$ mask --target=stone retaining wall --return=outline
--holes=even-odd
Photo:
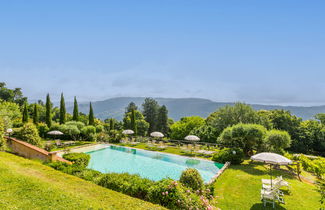
[[[32,159],[38,159],[44,161],[60,161],[65,162],[71,164],[71,162],[64,159],[63,158],[56,155],[56,152],[49,152],[36,146],[30,144],[26,142],[18,140],[18,139],[10,137],[6,137],[8,146],[12,151],[13,152],[24,157]]]

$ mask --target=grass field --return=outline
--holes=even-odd
[[[269,178],[269,171],[263,165],[254,163],[254,164],[245,161],[245,163],[237,166],[235,165],[230,166],[219,178],[215,185],[216,188],[215,193],[220,196],[218,199],[218,206],[222,209],[250,209],[254,210],[261,209],[272,209],[270,204],[268,204],[267,208],[264,208],[260,199],[260,190],[262,186],[261,181],[262,178]],[[284,194],[285,204],[277,205],[275,209],[302,210],[320,209],[320,196],[314,185],[302,182],[301,182],[293,176],[281,171],[277,171],[273,170],[272,172],[273,176],[277,176],[282,175],[284,179],[290,183],[291,187],[291,193],[289,194],[284,187]]]
[[[163,209],[162,207],[101,187],[73,176],[62,173],[35,161],[28,160],[9,153],[0,152],[0,209]]]

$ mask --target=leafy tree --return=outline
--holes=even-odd
[[[169,130],[168,123],[168,111],[165,105],[161,106],[158,110],[157,125],[157,130],[161,132],[166,135],[167,134]]]
[[[59,128],[60,131],[74,140],[78,140],[77,139],[80,133],[80,131],[76,125],[70,124],[61,124]]]
[[[33,145],[40,146],[41,146],[41,139],[39,135],[38,131],[36,127],[33,123],[26,123],[21,129],[19,134],[19,138],[22,140],[27,142]]]
[[[138,110],[138,108],[134,102],[130,102],[126,108],[125,110],[125,114],[131,112],[133,111],[131,110]]]
[[[22,121],[23,123],[27,123],[28,121],[28,110],[27,103],[25,103],[23,109]]]
[[[71,126],[69,125],[74,126],[76,126],[80,131],[84,126],[85,128],[85,124],[83,122],[77,121],[69,121],[64,124]]]
[[[81,133],[85,139],[92,141],[95,141],[96,139],[96,127],[91,125],[87,125],[89,126],[86,126],[81,129]]]
[[[218,139],[218,143],[222,144],[223,145],[238,148],[242,148],[245,154],[250,155],[252,154],[253,150],[262,151],[264,150],[265,144],[265,136],[267,131],[263,126],[255,124],[243,124],[241,123],[227,128],[223,131]]]
[[[41,122],[37,124],[37,127],[40,137],[45,138],[47,134],[47,133],[49,130],[48,126],[44,123],[42,122]]]
[[[194,128],[190,133],[191,135],[195,135],[200,137],[201,141],[207,142],[216,143],[218,136],[215,134],[217,133],[214,127],[210,126],[205,123],[199,127]]]
[[[135,135],[137,135],[137,130],[136,119],[135,110],[133,109],[131,109],[131,128],[134,132]]]
[[[239,123],[250,124],[260,124],[260,117],[257,113],[251,106],[241,103],[237,103],[233,106],[227,106],[219,108],[216,112],[213,113],[208,117],[206,121],[208,125],[213,127],[215,132],[214,136],[219,136],[224,129],[230,126],[235,125]]]
[[[89,116],[89,121],[88,119],[89,123],[87,124],[91,125],[95,125],[94,115],[91,101],[90,103]]]
[[[293,115],[288,111],[284,110],[271,110],[270,113],[270,118],[274,129],[287,131],[290,135],[293,140],[298,140],[299,138],[299,130],[300,124],[302,121],[302,119],[297,117]]]
[[[36,103],[34,104],[33,117],[33,123],[37,125],[39,122],[39,116],[38,107]]]
[[[291,144],[291,140],[290,135],[285,131],[275,130],[271,130],[267,132],[266,136],[265,141],[268,146],[268,150],[273,152],[280,153],[284,154],[284,149],[289,148]]]
[[[50,128],[52,124],[52,113],[51,115],[52,104],[50,99],[50,95],[48,94],[47,93],[46,102],[46,117],[45,121],[48,127]]]
[[[0,118],[2,118],[4,125],[5,129],[12,128],[14,124],[19,122],[20,124],[22,117],[22,113],[21,113],[19,105],[13,102],[0,101]]]
[[[320,113],[315,115],[315,119],[319,120],[322,124],[325,124],[325,113]]]
[[[181,120],[177,122],[176,122],[170,127],[171,129],[171,138],[181,140],[179,139],[183,139],[188,135],[195,129],[201,126],[205,123],[204,119],[198,116],[194,116],[190,117],[187,117],[181,118]]]
[[[74,121],[78,121],[79,120],[79,116],[78,105],[76,97],[74,97],[74,103],[73,112],[73,116],[72,120]]]
[[[299,138],[293,141],[292,143],[292,147],[296,152],[312,154],[316,151],[324,155],[325,153],[325,129],[321,123],[317,121],[313,120],[306,120],[308,121],[304,121],[300,124],[299,131]]]
[[[4,100],[4,101],[16,103],[20,106],[22,106],[26,101],[27,103],[27,98],[23,96],[21,89],[21,88],[10,89],[6,87],[6,83],[2,82],[0,84],[0,100]]]
[[[66,121],[66,110],[64,97],[62,92],[61,94],[60,107],[60,124],[64,124]]]
[[[159,106],[157,101],[152,98],[146,98],[143,104],[142,103],[143,110],[143,114],[145,118],[145,119],[149,124],[148,134],[156,130],[157,126],[157,115]]]
[[[141,136],[145,136],[148,130],[149,126],[149,125],[144,119],[144,117],[140,111],[136,110],[134,110],[135,120],[135,126],[137,130],[137,134]],[[126,114],[123,120],[123,125],[124,129],[134,129],[134,125],[132,125],[131,120],[133,114],[131,113],[133,112],[130,112]],[[117,125],[117,123],[113,123],[115,124],[115,129],[118,129],[116,125]]]

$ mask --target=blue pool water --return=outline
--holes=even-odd
[[[106,148],[89,152],[86,153],[91,155],[91,159],[88,168],[90,168],[105,173],[113,172],[120,173],[127,172],[131,174],[138,174],[142,177],[157,181],[167,177],[178,180],[183,170],[187,168],[194,168],[198,170],[205,182],[208,182],[219,170],[224,165],[210,161],[201,160],[174,155],[164,154],[156,152],[141,150],[112,145]]]

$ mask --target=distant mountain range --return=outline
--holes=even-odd
[[[179,120],[181,117],[188,116],[197,116],[206,117],[217,109],[226,105],[233,105],[234,103],[215,102],[207,99],[195,98],[155,98],[160,105],[165,105],[169,112],[169,117],[175,120]],[[124,114],[125,108],[130,102],[134,102],[141,110],[141,106],[144,101],[145,97],[118,97],[100,101],[92,102],[93,107],[94,111],[96,117],[102,119],[110,118],[114,118],[118,120],[122,120]],[[311,119],[315,114],[320,113],[325,113],[325,106],[313,106],[309,107],[297,106],[290,106],[268,105],[250,104],[256,110],[267,110],[280,109],[289,110],[293,114],[304,119]],[[81,103],[79,106],[79,111],[85,113],[89,113],[89,104]],[[68,112],[72,112],[73,107],[71,105],[67,107]]]

